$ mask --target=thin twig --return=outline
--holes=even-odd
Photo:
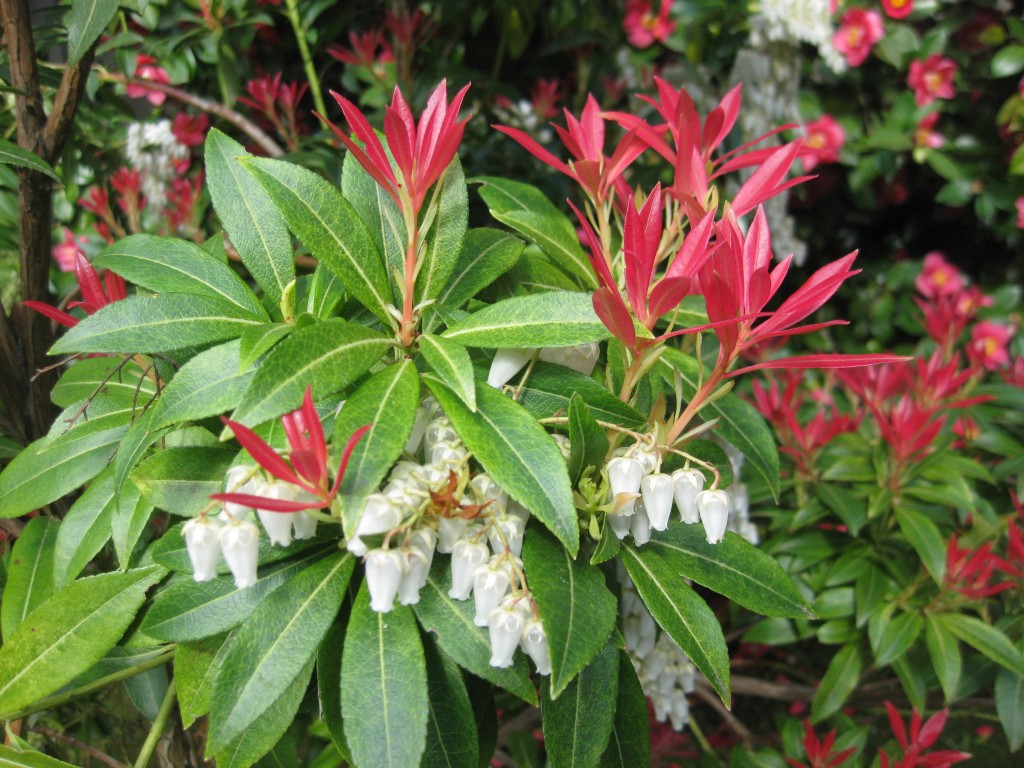
[[[70,735],[42,725],[37,725],[30,729],[49,738],[65,742],[72,747],[113,768],[130,768],[128,765],[117,760],[96,748]]]
[[[733,713],[726,709],[716,693],[702,679],[695,682],[694,694],[713,708],[747,747],[751,747],[753,743],[753,735]]]

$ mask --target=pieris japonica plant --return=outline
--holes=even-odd
[[[809,597],[758,544],[743,477],[754,478],[779,497],[779,458],[769,427],[753,406],[731,392],[736,377],[757,369],[853,368],[891,361],[892,355],[778,354],[786,338],[840,323],[810,319],[855,272],[852,253],[821,268],[795,291],[785,285],[790,258],[776,260],[762,203],[801,180],[789,176],[800,142],[774,147],[733,141],[739,86],[702,120],[687,92],[659,81],[653,123],[625,113],[602,113],[595,100],[555,129],[573,158],[563,161],[518,129],[500,128],[535,156],[580,184],[572,220],[533,186],[502,178],[465,179],[458,156],[468,85],[450,99],[442,81],[417,117],[396,88],[379,133],[351,100],[334,95],[340,114],[320,116],[346,150],[340,181],[281,160],[256,157],[217,129],[206,138],[206,170],[213,206],[244,271],[227,262],[222,238],[197,243],[138,234],[113,243],[89,264],[78,259],[86,317],[34,307],[70,327],[51,350],[67,364],[52,397],[63,410],[49,435],[26,448],[0,475],[0,515],[14,518],[40,509],[19,538],[2,611],[0,719],[19,719],[93,690],[98,677],[119,680],[158,669],[165,703],[153,729],[163,729],[175,697],[186,728],[205,717],[205,753],[220,765],[251,765],[272,748],[316,693],[316,711],[343,757],[356,766],[485,765],[494,749],[494,696],[513,708],[539,706],[547,758],[552,767],[648,764],[646,695],[658,719],[685,728],[689,694],[700,685],[731,706],[729,652],[720,622],[705,598],[715,592],[739,610],[791,620],[810,617]],[[631,166],[642,155],[665,162],[665,183],[631,187]],[[495,221],[469,227],[470,195],[479,196]],[[718,180],[741,169],[747,178],[730,198]],[[316,260],[312,272],[296,271],[296,254]],[[61,519],[50,506],[66,496],[70,505]],[[104,572],[104,550],[116,556],[116,569]],[[606,155],[606,135],[623,137]],[[96,269],[107,270],[105,295]]]

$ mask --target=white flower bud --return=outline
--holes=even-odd
[[[506,544],[513,555],[517,557],[521,555],[525,525],[519,517],[510,516],[493,520],[487,531],[488,538],[493,554],[498,555],[505,551]]]
[[[659,454],[656,448],[652,445],[646,442],[637,442],[629,450],[627,454],[641,463],[644,474],[649,474],[655,471],[659,463]]]
[[[606,515],[606,524],[610,525],[613,532],[619,540],[623,540],[630,531],[631,521],[632,515],[627,515],[623,513],[616,513]]]
[[[460,518],[455,518],[439,517],[437,521],[438,525],[438,536],[437,551],[443,554],[447,554],[451,553],[455,544],[464,533],[469,523],[468,519]]]
[[[237,521],[224,526],[220,532],[220,543],[222,552],[235,581],[236,586],[240,589],[249,587],[257,582],[257,564],[259,549],[259,530],[254,523],[246,521]]]
[[[406,557],[402,552],[395,550],[374,549],[367,553],[364,565],[367,585],[370,595],[370,609],[376,612],[383,613],[391,611],[404,573],[407,569]]]
[[[424,454],[428,456],[434,447],[440,444],[456,444],[460,442],[458,435],[452,428],[450,422],[446,417],[433,420],[429,423],[426,428],[423,439],[423,444]]]
[[[481,627],[487,626],[490,613],[499,605],[510,585],[510,579],[504,568],[492,562],[477,567],[473,573],[473,592],[475,604],[475,612],[474,623]]]
[[[671,513],[674,495],[674,482],[669,475],[661,473],[655,473],[645,476],[641,482],[641,490],[643,501],[650,523],[650,527],[655,530],[662,531],[666,530]]]
[[[708,543],[716,544],[722,541],[728,524],[729,502],[728,494],[721,490],[707,490],[697,494],[696,503],[701,521],[704,526]]]
[[[600,346],[595,342],[590,342],[568,347],[542,348],[539,353],[539,360],[565,366],[588,376],[592,373],[600,355]]]
[[[556,444],[564,460],[568,462],[571,448],[569,438],[564,435],[552,432],[551,437]]]
[[[465,461],[468,456],[468,451],[461,442],[439,442],[431,447],[428,458],[429,463],[443,469],[456,469]]]
[[[641,499],[636,503],[633,515],[629,518],[630,522],[630,531],[636,546],[641,546],[649,542],[651,537],[651,526],[644,503]]]
[[[642,661],[642,668],[643,678],[647,681],[652,682],[658,680],[666,668],[669,660],[665,652],[660,648],[656,646]]]
[[[481,542],[465,539],[461,539],[452,546],[451,559],[452,585],[449,591],[449,597],[458,600],[465,600],[469,598],[474,586],[474,571],[487,561],[489,554],[487,546]]]
[[[292,513],[285,513],[262,510],[257,510],[258,516],[269,538],[272,545],[289,546],[292,541]]]
[[[530,617],[524,624],[522,637],[520,641],[520,647],[533,661],[539,674],[546,675],[551,674],[551,665],[547,637],[540,619]]]
[[[421,465],[415,461],[403,460],[397,462],[392,468],[388,476],[389,482],[401,481],[408,480],[420,471]]]
[[[758,528],[754,523],[748,520],[742,522],[739,526],[737,533],[754,546],[758,545],[760,540]]]
[[[746,518],[749,512],[749,493],[746,484],[740,482],[736,482],[727,489],[730,501],[730,512],[735,515],[741,518]]]
[[[253,473],[254,467],[250,465],[237,465],[232,467],[227,471],[225,481],[225,492],[234,493],[254,494],[257,487],[256,479],[259,475]],[[244,519],[253,512],[252,508],[233,502],[222,502],[223,512],[221,516],[222,521],[226,523],[233,519]]]
[[[489,501],[493,502],[487,509],[493,512],[496,507],[506,508],[508,501],[508,495],[488,474],[480,472],[470,479],[469,485],[478,502],[482,504]]]
[[[430,420],[445,416],[444,413],[439,403],[433,395],[429,395],[421,402],[421,407],[425,409]]]
[[[425,585],[429,571],[430,564],[428,558],[420,549],[413,547],[402,553],[406,559],[406,568],[401,577],[398,589],[398,598],[401,605],[414,605],[419,602],[421,589]]]
[[[188,555],[193,568],[193,577],[196,582],[210,581],[216,577],[218,559],[220,554],[219,533],[222,525],[204,516],[190,519],[183,527],[181,532],[185,541]]]
[[[678,692],[670,697],[670,707],[669,716],[674,730],[681,731],[688,721],[688,703],[685,696],[682,692]]]
[[[703,473],[697,469],[679,469],[672,473],[675,501],[680,514],[681,521],[690,524],[698,522],[700,518],[699,512],[696,506],[696,496],[703,490],[705,479]]]
[[[293,533],[294,539],[299,540],[310,539],[314,537],[316,533],[318,523],[318,519],[304,511],[298,511],[291,515],[292,519]]]
[[[623,494],[635,495],[639,493],[641,481],[645,473],[642,463],[634,458],[624,457],[617,457],[610,460],[607,465],[607,473],[613,498]],[[635,499],[630,499],[628,503],[620,507],[621,513],[628,516],[633,513]]]
[[[492,653],[490,660],[490,666],[498,668],[506,668],[512,665],[514,654],[522,636],[524,620],[520,610],[503,606],[494,609],[489,613],[486,623],[488,627]]]
[[[509,499],[506,505],[506,511],[509,515],[513,515],[520,518],[525,523],[529,520],[531,513],[529,509],[519,502],[513,499]]]
[[[499,389],[521,370],[529,362],[535,351],[534,349],[498,349],[493,360],[489,371],[487,383],[494,388]]]
[[[401,508],[392,499],[381,494],[377,493],[366,496],[365,505],[354,534],[347,544],[348,551],[357,556],[366,555],[367,549],[360,536],[369,536],[388,532],[400,525],[402,518]]]
[[[422,406],[417,409],[411,433],[405,446],[405,451],[410,454],[414,454],[418,451],[422,441],[426,427],[430,419],[427,409]]]

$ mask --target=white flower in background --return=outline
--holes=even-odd
[[[846,69],[845,61],[832,44],[832,39],[836,30],[832,22],[832,12],[829,0],[761,0],[759,8],[760,13],[751,24],[769,40],[793,43],[805,42],[817,47],[820,56],[832,71],[838,73]]]
[[[239,589],[250,587],[257,582],[257,565],[259,549],[259,529],[253,522],[236,520],[224,526],[220,532],[221,550],[237,585]]]
[[[128,165],[140,172],[142,191],[149,205],[159,208],[167,203],[167,191],[174,179],[179,176],[176,165],[189,158],[189,148],[179,142],[172,132],[170,120],[164,119],[153,122],[143,123],[133,123],[128,126],[125,152]]]
[[[188,555],[193,568],[193,577],[196,582],[210,581],[216,577],[217,565],[221,549],[219,537],[221,525],[215,521],[208,518],[204,515],[190,520],[182,527],[182,534],[184,538]]]

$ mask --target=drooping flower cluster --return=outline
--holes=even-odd
[[[128,126],[125,153],[129,166],[140,174],[140,191],[151,205],[161,207],[167,203],[170,185],[189,165],[189,148],[180,142],[174,131],[170,120],[165,119],[146,123],[133,123]]]

